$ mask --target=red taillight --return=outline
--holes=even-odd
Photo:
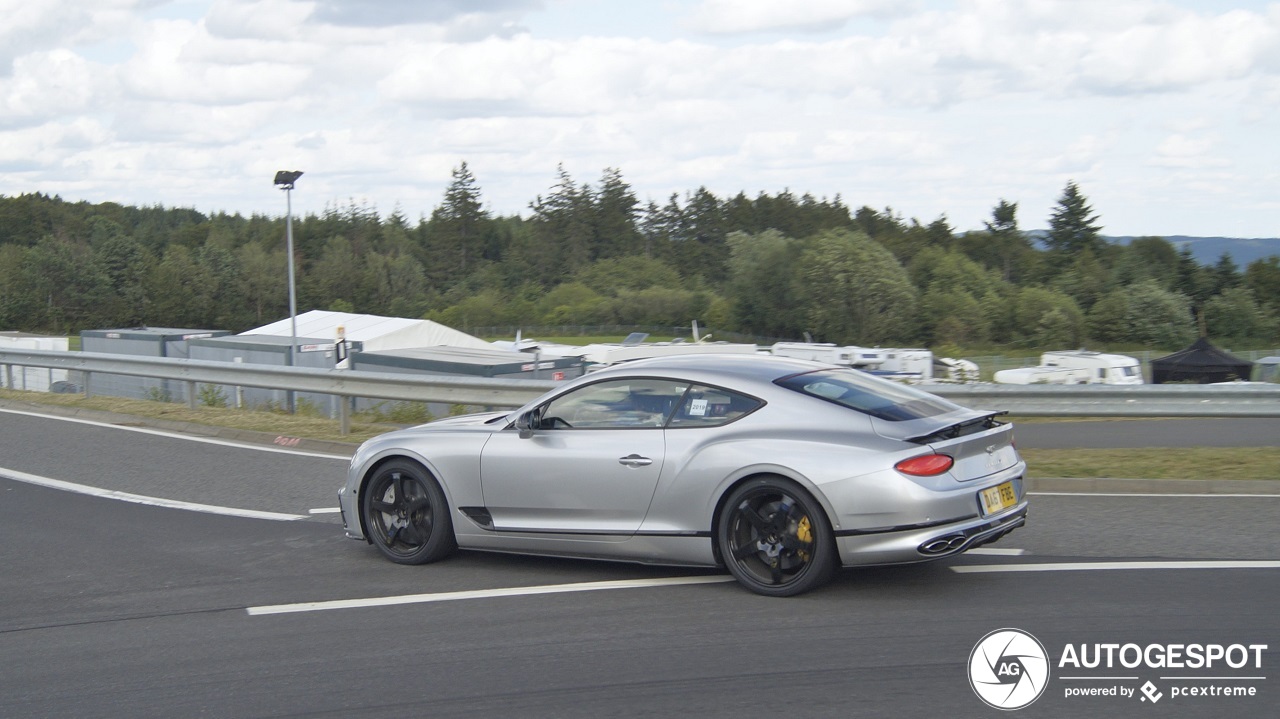
[[[940,454],[930,454],[903,460],[895,465],[895,469],[902,473],[914,476],[936,476],[949,470],[954,464],[953,458],[949,456]]]

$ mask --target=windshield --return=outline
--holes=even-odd
[[[956,406],[945,400],[910,387],[879,379],[856,370],[821,370],[783,378],[775,381],[780,386],[838,404],[883,420],[892,421],[906,421],[936,416],[954,411]]]

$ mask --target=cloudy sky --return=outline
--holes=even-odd
[[[293,195],[295,213],[311,213],[355,202],[416,220],[439,204],[453,168],[467,161],[492,212],[527,214],[529,202],[555,185],[559,164],[577,181],[597,184],[604,168],[618,168],[643,203],[704,187],[721,196],[789,190],[897,212],[926,223],[944,215],[957,230],[979,229],[1001,198],[1018,204],[1023,229],[1042,228],[1067,181],[1074,180],[1098,212],[1106,234],[1280,237],[1280,2],[1163,0],[45,0],[0,1],[0,196],[39,191],[75,200],[284,215],[284,197],[270,185],[276,169],[305,170]]]

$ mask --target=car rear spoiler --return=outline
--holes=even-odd
[[[955,423],[926,434],[908,438],[904,441],[920,444],[927,444],[934,441],[954,439],[975,432],[992,428],[1004,424],[996,418],[1008,414],[1007,410],[990,412]]]

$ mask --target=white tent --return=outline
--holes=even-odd
[[[331,311],[312,310],[297,316],[297,338],[337,338],[338,327],[344,328],[346,340],[362,342],[364,351],[392,350],[443,346],[493,350],[492,344],[478,338],[429,320],[388,317]],[[285,319],[240,333],[246,335],[269,335],[289,337],[292,333],[291,319]]]
[[[68,370],[31,367],[11,367],[8,375],[0,375],[0,386],[4,386],[11,379],[13,384],[7,388],[21,390],[47,392],[52,390],[57,382],[65,382],[68,378]],[[0,349],[16,351],[24,350],[69,351],[69,338],[65,336],[48,336],[29,334],[21,332],[5,331],[0,333]]]

